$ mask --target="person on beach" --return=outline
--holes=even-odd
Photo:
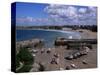
[[[55,58],[52,58],[51,63],[52,64],[57,64],[57,62]]]
[[[42,48],[41,53],[44,53],[45,51],[45,49],[43,49]]]
[[[51,52],[51,48],[48,48],[47,53],[50,53]]]
[[[59,58],[52,58],[51,63],[52,64],[57,64],[58,65],[60,61]]]
[[[59,56],[60,55],[56,53],[55,52],[54,57],[58,58]]]

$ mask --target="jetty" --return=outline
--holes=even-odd
[[[67,46],[67,48],[78,48],[84,46],[88,46],[86,47],[92,48],[92,44],[97,44],[97,39],[66,39],[62,38],[64,39],[56,39],[54,43],[55,46]]]

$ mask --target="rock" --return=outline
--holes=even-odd
[[[85,47],[86,54],[87,53],[91,50],[87,47]]]
[[[71,64],[72,69],[73,68],[77,68],[78,67],[74,64]]]
[[[77,54],[75,54],[74,56],[73,54],[73,59],[76,59],[77,58]]]
[[[70,55],[69,58],[72,59],[73,59],[73,55]]]
[[[82,55],[87,55],[90,50],[88,47],[84,47],[84,50],[82,51],[81,52]]]
[[[84,61],[83,59],[82,63],[84,64],[88,64],[85,59]]]
[[[81,56],[89,54],[84,50],[80,52]]]
[[[34,63],[31,70],[29,71],[31,72],[35,72],[40,71],[38,70],[40,66],[39,65],[38,63]]]
[[[45,71],[45,68],[44,63],[39,63],[39,67],[40,66],[38,70],[41,71]]]
[[[36,55],[36,54],[32,54],[34,58]]]
[[[60,68],[59,70],[64,70],[64,68]]]
[[[65,57],[65,59],[70,60],[74,59],[73,58],[73,55],[68,55],[70,56]]]
[[[37,53],[38,51],[39,50],[32,49],[32,53]]]
[[[75,53],[78,55],[76,56],[80,56],[81,55],[80,52]]]
[[[74,52],[68,56],[66,57],[65,58],[65,59],[70,60],[80,58],[80,57],[88,54],[89,50],[86,46],[86,49],[81,51]]]
[[[77,53],[73,54],[73,58],[76,59],[80,57],[81,55],[81,53],[79,52],[75,52]]]

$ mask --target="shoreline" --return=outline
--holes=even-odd
[[[73,32],[77,32],[81,33],[79,31],[69,30],[61,30],[49,29],[15,29],[18,30],[35,30],[48,31],[53,31],[58,32],[67,33],[70,32],[68,33]]]
[[[81,37],[76,39],[97,39],[97,32],[92,32],[90,31],[85,29],[81,29],[72,31],[58,30],[50,29],[23,29],[25,30],[39,30],[44,31],[57,32],[61,33],[70,34],[74,32],[79,33],[80,36]],[[27,40],[38,39],[40,38],[32,38],[28,39],[17,41],[16,42],[26,41]],[[72,39],[74,39],[71,37],[75,34],[71,35],[67,38]],[[22,29],[18,29],[21,30],[22,30]],[[81,31],[83,32],[80,32]],[[62,38],[63,38],[63,37],[62,36]]]
[[[93,32],[89,30],[85,29],[72,30],[61,30],[49,29],[16,29],[19,30],[35,30],[48,31],[54,32],[65,33],[65,34],[68,33],[69,34],[74,33],[78,33],[80,35],[80,39],[97,39],[97,32]],[[29,39],[28,39],[26,40],[31,40]],[[24,41],[23,39],[22,41]],[[70,39],[70,36],[69,37]]]

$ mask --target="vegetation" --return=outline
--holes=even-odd
[[[33,56],[32,55],[28,50],[26,47],[21,47],[23,48],[20,48],[19,52],[16,56],[16,67],[17,69],[20,65],[20,62],[24,64],[22,68],[17,71],[18,72],[26,72],[30,71],[31,67],[32,69],[31,65],[33,64],[34,60]]]
[[[63,27],[72,28],[74,30],[81,29],[85,29],[95,32],[97,32],[97,25],[71,25],[73,26],[68,25],[70,26],[65,26]]]
[[[62,30],[62,28],[72,28],[73,30],[82,29],[86,29],[90,30],[94,32],[97,32],[97,25],[65,25],[59,26],[57,25],[53,26],[55,25],[49,26],[44,26],[46,25],[42,26],[25,26],[27,27],[21,26],[17,26],[17,29],[51,29]]]
[[[24,65],[22,68],[17,71],[18,72],[29,72],[32,67],[31,65]]]
[[[16,67],[17,69],[20,65],[20,59],[16,54]]]

